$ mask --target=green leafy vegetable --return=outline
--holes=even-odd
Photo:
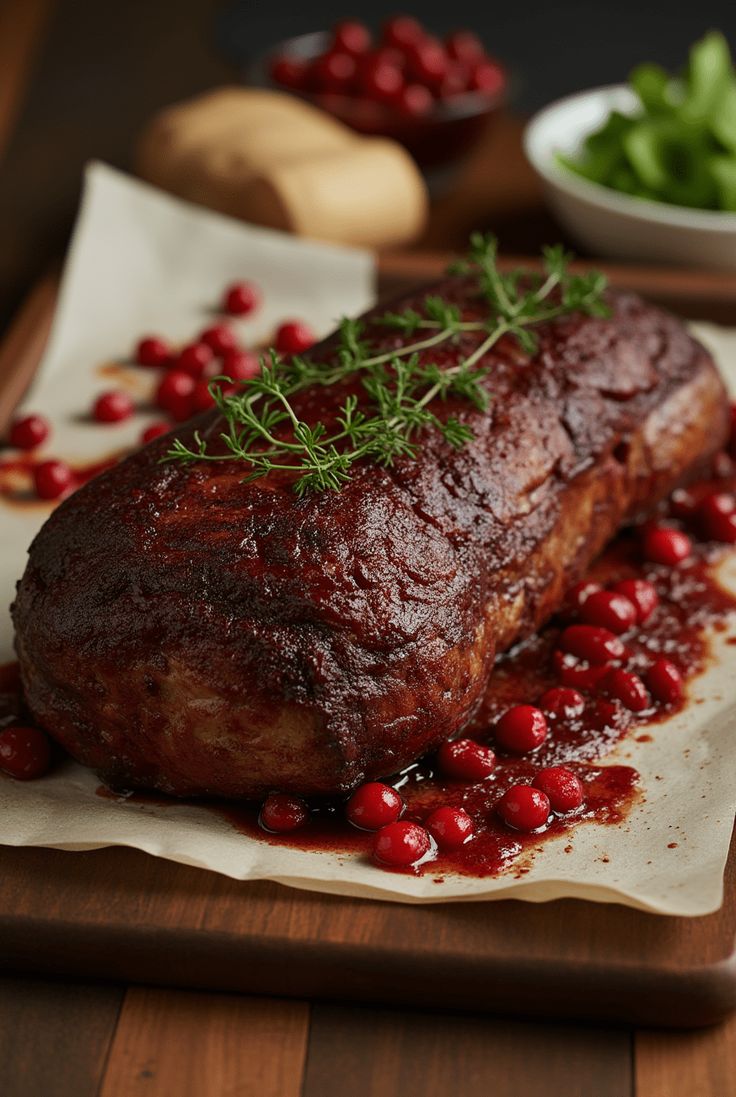
[[[637,67],[630,76],[630,85],[639,100],[639,108],[629,115],[613,110],[603,125],[585,139],[580,155],[573,157],[557,154],[560,164],[588,180],[637,197],[688,207],[734,211],[733,177],[736,170],[736,77],[727,40],[720,32],[713,31],[693,45],[686,70],[681,77],[670,77],[662,67],[648,62]]]
[[[720,208],[731,211],[736,212],[736,158],[723,156],[713,157],[710,163],[710,170],[719,192]]]
[[[283,360],[273,351],[262,362],[261,374],[230,392],[216,379],[209,387],[227,426],[212,445],[197,433],[193,449],[177,438],[163,460],[202,461],[242,461],[249,469],[248,481],[278,470],[294,474],[294,488],[300,496],[310,490],[340,489],[356,463],[365,459],[390,467],[398,457],[416,457],[421,432],[437,430],[451,446],[460,448],[473,437],[471,429],[453,416],[442,418],[436,413],[436,404],[453,396],[484,412],[492,399],[485,383],[488,370],[482,360],[503,335],[511,335],[530,354],[536,349],[535,325],[576,312],[599,316],[608,315],[603,297],[607,280],[597,272],[577,276],[568,270],[570,256],[559,246],[544,249],[542,274],[524,270],[505,274],[498,270],[496,239],[474,234],[468,259],[454,266],[453,272],[477,277],[486,318],[464,321],[458,307],[431,295],[425,298],[422,309],[386,313],[371,323],[398,331],[407,341],[387,352],[371,346],[364,323],[346,318],[341,324],[336,354],[325,364],[300,355]],[[291,398],[304,390],[343,383],[352,387],[331,424],[300,419]],[[458,364],[442,369],[431,361],[431,350],[460,337],[471,337],[472,347]]]

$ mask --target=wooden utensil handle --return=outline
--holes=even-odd
[[[0,347],[0,436],[4,433],[15,409],[30,385],[43,354],[53,317],[58,288],[57,277],[49,275],[36,285],[17,315]]]

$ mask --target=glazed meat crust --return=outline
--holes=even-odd
[[[274,788],[305,793],[343,793],[360,781],[394,772],[463,728],[480,702],[497,653],[534,630],[558,608],[567,589],[623,523],[648,509],[707,460],[723,442],[727,428],[727,398],[711,358],[676,319],[631,295],[615,295],[610,318],[567,317],[538,329],[540,347],[530,359],[507,337],[486,358],[491,406],[485,414],[458,400],[445,407],[473,429],[475,440],[455,451],[435,433],[424,435],[418,459],[401,461],[389,471],[367,463],[341,491],[296,495],[284,474],[245,484],[242,463],[160,463],[169,443],[161,438],[81,489],[55,511],[34,541],[13,609],[24,688],[33,717],[76,757],[116,787],[158,789],[177,795],[256,797]],[[335,386],[305,393],[297,408],[304,418],[330,418],[346,395]],[[479,309],[473,283],[457,280],[432,288],[473,318]],[[476,345],[470,332],[431,359],[447,366]],[[221,426],[214,411],[178,430],[189,439],[196,426],[213,439]],[[368,314],[369,336],[387,350],[400,340]],[[333,339],[313,352],[320,360],[335,351]],[[420,310],[426,290],[401,302]]]

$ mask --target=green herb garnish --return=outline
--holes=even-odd
[[[629,116],[613,110],[602,127],[587,137],[578,156],[556,155],[562,165],[586,179],[636,197],[688,207],[736,212],[736,76],[726,38],[714,30],[692,47],[686,72],[680,77],[672,77],[657,64],[642,64],[630,75],[630,85],[639,102],[639,108]]]
[[[163,460],[204,461],[242,461],[250,467],[249,481],[279,470],[295,474],[294,487],[299,496],[310,490],[337,489],[350,478],[352,466],[363,459],[390,467],[398,457],[416,457],[421,432],[436,429],[453,447],[460,447],[473,438],[472,430],[453,416],[442,420],[431,407],[450,397],[460,398],[483,412],[492,398],[483,383],[489,371],[482,360],[503,335],[512,335],[529,354],[537,348],[533,326],[578,311],[593,315],[608,314],[602,297],[606,282],[601,274],[572,275],[568,270],[569,257],[560,246],[544,249],[543,273],[520,271],[504,274],[498,271],[496,239],[474,234],[468,259],[452,268],[453,273],[475,275],[488,318],[463,322],[459,308],[431,295],[424,299],[422,311],[389,312],[371,320],[371,325],[395,329],[406,337],[406,344],[385,353],[370,347],[364,322],[344,319],[333,359],[325,364],[303,355],[282,360],[274,350],[262,360],[262,375],[243,383],[235,393],[224,392],[218,377],[209,388],[227,425],[214,451],[197,431],[193,449],[177,438]],[[308,388],[342,383],[358,383],[361,395],[348,394],[329,429],[323,422],[308,423],[298,417],[290,398]],[[468,333],[477,335],[473,349],[457,364],[444,370],[429,360],[431,350]]]

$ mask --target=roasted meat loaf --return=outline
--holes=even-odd
[[[710,356],[676,318],[631,295],[617,294],[607,319],[573,315],[539,326],[537,350],[529,355],[507,336],[485,358],[491,406],[483,413],[459,398],[442,407],[471,428],[475,439],[455,450],[436,432],[426,432],[416,459],[402,458],[390,470],[365,462],[339,491],[295,493],[288,473],[245,483],[242,463],[161,462],[171,442],[161,438],[76,492],[51,516],[34,541],[13,609],[24,688],[31,713],[68,751],[115,787],[159,789],[171,794],[256,797],[273,788],[309,794],[342,793],[363,780],[393,773],[465,726],[482,697],[497,653],[533,631],[559,607],[565,592],[614,533],[701,467],[723,442],[727,428],[727,396]],[[346,392],[338,385],[308,390],[296,401],[302,417],[334,415]],[[472,280],[452,279],[433,290],[473,317],[476,297]],[[430,355],[442,367],[451,365],[479,341],[469,331]],[[222,425],[214,411],[177,430],[185,440],[199,430],[214,439]],[[366,329],[376,346],[391,349],[400,339],[368,313]],[[334,338],[313,352],[327,361],[335,349]],[[424,291],[401,303],[421,311]]]

